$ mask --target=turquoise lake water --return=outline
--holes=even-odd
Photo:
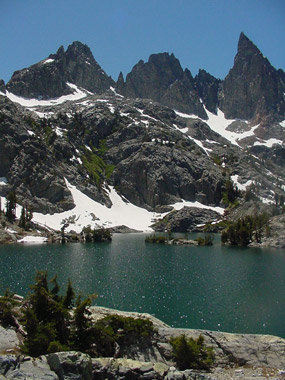
[[[33,284],[36,270],[48,270],[50,278],[56,274],[63,289],[70,277],[77,292],[82,291],[85,295],[96,292],[98,296],[96,304],[103,306],[129,311],[148,312],[174,327],[194,328],[243,333],[255,333],[270,334],[285,337],[285,250],[225,247],[220,245],[218,241],[211,247],[177,246],[169,246],[157,244],[145,244],[145,234],[114,234],[112,243],[91,244],[45,245],[10,245],[0,246],[0,283],[2,290],[8,287],[12,291],[25,296],[29,290],[29,285]]]

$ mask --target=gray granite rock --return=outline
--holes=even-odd
[[[14,350],[19,348],[19,345],[20,343],[16,333],[15,330],[11,329],[6,329],[1,326],[0,327],[0,353],[4,353],[8,351],[6,350]]]
[[[47,360],[50,367],[58,376],[59,380],[67,380],[71,379],[86,380],[92,380],[92,366],[91,359],[88,355],[78,352],[69,351],[71,352],[62,352],[50,354],[48,355]]]

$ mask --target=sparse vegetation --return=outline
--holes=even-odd
[[[168,239],[164,236],[158,236],[154,234],[150,235],[145,238],[145,242],[148,243],[159,243],[164,244],[167,240]]]
[[[112,236],[110,230],[108,229],[102,228],[96,229],[92,229],[90,225],[87,226],[82,229],[82,230],[81,234],[85,237],[85,241],[88,242],[107,242],[112,240]]]
[[[171,339],[170,341],[173,351],[173,357],[176,362],[178,367],[181,370],[190,369],[209,369],[213,363],[214,359],[213,348],[205,345],[203,336],[201,334],[197,339],[187,338],[184,334]]]
[[[119,351],[120,346],[124,346],[151,338],[155,331],[152,322],[147,319],[110,315],[103,318],[94,323],[91,317],[91,312],[89,308],[96,295],[91,295],[84,299],[79,295],[75,303],[75,293],[69,280],[65,294],[61,295],[56,275],[49,281],[47,271],[40,271],[36,273],[35,283],[31,288],[32,292],[22,304],[22,315],[18,316],[24,324],[26,335],[21,348],[23,352],[32,356],[38,356],[57,351],[76,350],[88,353],[93,356],[110,356]],[[7,290],[3,297],[0,297],[0,323],[5,326],[11,325],[17,327],[17,320],[13,308],[20,303],[14,300],[13,295]]]
[[[269,215],[265,213],[261,213],[263,214],[252,216],[247,216],[243,218],[237,219],[239,221],[230,223],[226,229],[222,233],[221,239],[223,244],[228,243],[231,245],[236,245],[247,246],[250,242],[254,240],[258,243],[262,242],[261,241],[261,237],[263,228],[265,228],[268,235],[269,231],[268,228],[266,229],[266,225],[269,219]]]
[[[223,193],[223,198],[222,196],[223,202],[227,207],[236,207],[240,204],[239,203],[237,199],[240,195],[240,191],[238,189],[236,185],[235,188],[233,183],[229,178],[225,183],[225,190]]]
[[[212,234],[205,234],[204,239],[203,237],[199,237],[196,239],[195,239],[198,243],[199,246],[209,246],[213,245],[214,237],[214,235]]]

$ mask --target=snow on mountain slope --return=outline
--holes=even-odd
[[[25,107],[49,106],[61,104],[67,101],[73,101],[81,99],[87,96],[87,91],[82,91],[84,90],[80,89],[75,85],[71,83],[67,83],[67,85],[75,91],[72,94],[68,95],[61,96],[61,97],[48,100],[30,99],[21,97],[14,94],[8,91],[5,93],[0,92],[1,96],[6,96],[12,101],[21,105]]]
[[[66,180],[67,187],[72,194],[75,205],[75,209],[61,213],[49,214],[33,213],[33,221],[53,229],[60,230],[64,221],[69,221],[69,225],[66,230],[80,233],[83,227],[89,225],[93,228],[98,228],[102,226],[108,228],[123,225],[141,231],[151,231],[151,225],[155,219],[165,216],[167,213],[160,214],[155,212],[151,212],[132,204],[120,196],[112,186],[109,187],[109,196],[113,206],[109,208],[93,200],[81,192],[73,186]],[[178,210],[185,206],[209,209],[215,210],[221,214],[225,211],[219,207],[212,207],[204,205],[198,202],[188,202],[184,200],[173,205],[174,209]]]
[[[209,119],[205,121],[213,131],[219,134],[230,142],[234,145],[240,147],[239,141],[247,137],[254,136],[254,132],[258,127],[260,125],[256,125],[250,128],[251,129],[246,131],[240,132],[236,132],[228,130],[228,127],[233,123],[240,120],[234,119],[226,119],[223,112],[219,108],[216,115],[212,113],[205,108],[208,118]],[[180,112],[174,111],[177,115],[183,118],[198,119],[204,122],[204,120],[195,115],[191,114],[185,114]],[[247,121],[241,121],[247,124]]]

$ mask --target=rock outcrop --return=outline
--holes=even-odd
[[[188,380],[225,380],[242,378],[246,380],[250,380],[257,377],[262,380],[269,379],[283,379],[285,364],[284,358],[285,339],[266,335],[255,335],[233,334],[201,330],[179,329],[172,328],[148,314],[128,313],[93,306],[92,311],[93,320],[97,320],[112,313],[142,318],[150,318],[154,323],[157,332],[147,346],[141,347],[139,343],[128,346],[124,351],[124,357],[107,357],[93,358],[83,353],[71,351],[54,353],[36,358],[5,353],[5,350],[15,349],[13,342],[2,340],[0,359],[0,379],[11,379],[58,380],[80,379],[84,380],[101,379],[163,379],[170,380],[175,379]],[[188,369],[180,372],[173,361],[170,339],[182,334],[195,339],[202,335],[207,346],[211,346],[214,350],[215,360],[210,372]],[[4,329],[0,330],[0,337],[2,337]]]
[[[216,212],[211,210],[184,206],[181,210],[169,212],[166,217],[155,223],[152,227],[155,231],[166,231],[166,230],[174,232],[193,232],[199,230],[197,227],[199,225],[210,223],[219,219],[220,215]]]
[[[6,177],[10,183],[2,189],[6,194],[13,189],[17,189],[17,196],[19,201],[24,204],[25,203],[33,210],[40,210],[43,212],[63,211],[74,207],[72,198],[54,158],[45,140],[40,139],[32,129],[33,122],[21,107],[15,105],[9,99],[0,96],[0,149],[1,153],[0,168],[0,176]],[[42,132],[38,130],[39,136]]]
[[[6,92],[5,83],[1,78],[0,80],[0,92],[5,93]]]

